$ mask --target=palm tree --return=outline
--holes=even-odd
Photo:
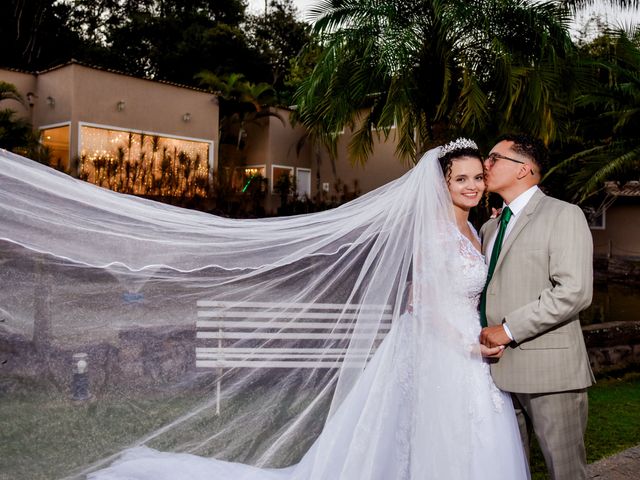
[[[25,105],[24,100],[14,85],[4,81],[0,81],[0,101],[12,99],[24,105]]]
[[[236,193],[233,183],[236,173],[236,168],[244,164],[243,151],[247,143],[247,127],[251,124],[255,124],[268,117],[276,117],[284,124],[284,120],[278,112],[269,107],[275,105],[275,91],[271,85],[264,83],[255,84],[246,80],[242,74],[232,74],[225,77],[220,77],[209,71],[204,71],[196,76],[202,85],[217,95],[220,108],[219,141],[219,159],[218,170],[215,175],[214,197],[218,203],[217,208],[230,214],[231,201]]]
[[[275,103],[275,93],[272,86],[266,83],[260,83],[256,84],[246,81],[243,74],[234,73],[222,78],[209,71],[203,71],[196,76],[202,86],[207,88],[218,96],[220,103],[221,116],[220,121],[220,143],[231,143],[229,137],[233,135],[237,150],[240,150],[243,139],[246,135],[246,125],[265,117],[274,116],[284,122],[280,115],[267,108]]]
[[[310,130],[315,138],[327,146],[332,154],[336,154],[336,132],[348,126],[357,130],[349,147],[353,159],[364,162],[371,151],[375,130],[388,137],[392,126],[397,125],[399,134],[397,154],[404,159],[414,160],[420,151],[457,133],[484,136],[509,127],[526,130],[540,136],[549,142],[562,135],[572,89],[565,71],[574,51],[568,32],[569,9],[558,2],[534,3],[521,0],[483,0],[471,2],[460,0],[325,0],[313,10],[316,20],[314,30],[325,50],[313,72],[297,92],[298,117]]]
[[[608,31],[592,42],[590,54],[594,58],[592,62],[594,78],[600,78],[600,85],[578,97],[577,102],[581,116],[577,132],[585,148],[561,162],[549,171],[547,176],[570,172],[570,181],[567,186],[574,195],[574,200],[582,204],[600,191],[605,181],[636,179],[640,178],[640,138],[637,134],[640,130],[640,27],[636,26],[632,31]]]
[[[0,147],[5,149],[23,154],[35,149],[38,144],[37,137],[33,130],[31,125],[28,120],[17,116],[14,110],[8,108],[4,108],[0,110]],[[13,100],[25,106],[25,101],[14,85],[0,80],[0,102],[8,100]]]

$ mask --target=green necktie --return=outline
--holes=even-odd
[[[486,309],[486,303],[487,289],[493,274],[499,257],[508,223],[512,215],[512,213],[508,206],[503,208],[500,219],[500,223],[498,233],[491,254],[487,277],[486,283],[481,296],[480,307],[480,320],[482,328],[487,326]]]

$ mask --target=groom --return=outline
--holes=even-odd
[[[592,296],[592,238],[583,213],[577,206],[546,196],[537,186],[546,163],[547,152],[541,141],[525,135],[508,135],[501,138],[485,160],[487,189],[502,196],[504,203],[500,217],[488,221],[481,229],[483,251],[489,264],[489,276],[481,301],[481,316],[484,322],[480,341],[488,347],[506,346],[491,366],[492,375],[497,387],[511,393],[526,451],[531,430],[535,431],[552,480],[577,480],[586,478],[586,458],[583,438],[587,421],[587,387],[592,384],[593,378],[577,314],[590,304]]]

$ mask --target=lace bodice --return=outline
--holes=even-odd
[[[478,310],[480,296],[484,288],[488,271],[484,256],[478,251],[471,241],[458,231],[459,239],[460,257],[462,273],[460,277],[460,307],[468,311],[468,325],[461,325],[461,330],[464,336],[472,342],[471,350],[476,342],[481,328]],[[481,375],[468,371],[467,381],[471,391],[481,394],[488,384],[492,404],[496,411],[501,411],[504,405],[504,400],[499,391],[491,379],[489,366],[484,362],[480,365]],[[472,408],[472,417],[479,418],[484,416],[482,409]],[[474,228],[470,225],[474,235],[480,240]]]
[[[484,257],[476,248],[468,238],[458,231],[457,232],[459,239],[459,250],[461,262],[461,270],[459,292],[464,302],[467,303],[469,308],[477,309],[479,299],[485,284],[488,270]],[[471,227],[473,233],[479,241],[479,238],[476,231]]]
[[[447,240],[443,242],[443,249],[457,249],[456,255],[446,255],[446,265],[435,268],[445,268],[453,272],[451,285],[440,285],[444,290],[441,295],[436,295],[432,290],[433,282],[438,282],[429,263],[432,259],[425,259],[419,250],[416,256],[417,265],[413,300],[415,305],[420,309],[419,316],[424,316],[425,320],[437,324],[440,320],[440,316],[428,314],[429,304],[435,301],[440,302],[446,302],[448,311],[447,322],[463,335],[466,342],[476,342],[480,331],[478,308],[480,297],[485,284],[488,269],[483,255],[478,251],[471,241],[460,232],[456,225],[451,224],[445,233]],[[469,223],[472,232],[479,241],[477,233]]]

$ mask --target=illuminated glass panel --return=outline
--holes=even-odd
[[[208,190],[209,168],[208,161],[210,144],[206,142],[191,141],[154,135],[101,128],[90,126],[81,126],[81,159],[81,178],[98,185],[120,192],[149,196],[162,196],[181,197],[206,196]]]
[[[69,141],[70,137],[70,127],[66,125],[57,127],[47,128],[41,130],[41,143],[48,149],[49,155],[49,162],[50,166],[60,169],[66,169],[69,167],[70,151]]]
[[[260,180],[266,178],[266,170],[264,165],[253,165],[251,166],[235,167],[232,183],[233,189],[238,192],[245,192],[251,184],[257,180]]]

